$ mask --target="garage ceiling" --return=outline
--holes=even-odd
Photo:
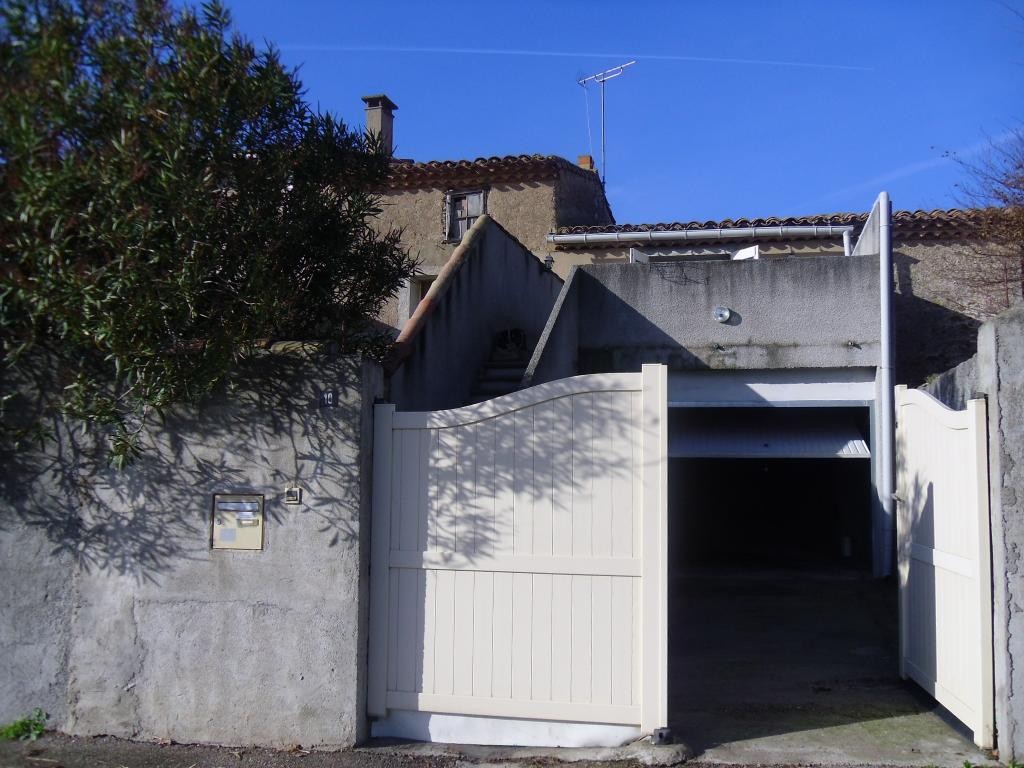
[[[870,458],[870,450],[854,416],[846,409],[670,409],[669,457],[676,458]]]

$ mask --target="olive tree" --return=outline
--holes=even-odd
[[[379,233],[373,226],[390,159],[375,140],[308,106],[296,72],[284,66],[274,49],[261,49],[232,31],[228,12],[216,1],[195,10],[164,0],[4,0],[0,9],[0,376],[12,381],[19,367],[41,350],[57,362],[58,393],[53,407],[102,429],[115,465],[130,459],[151,416],[175,402],[193,402],[222,385],[235,365],[264,341],[277,338],[330,340],[346,353],[382,356],[390,339],[373,319],[416,267],[394,232]],[[1,395],[10,407],[10,385]]]

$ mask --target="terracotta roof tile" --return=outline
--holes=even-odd
[[[417,161],[407,160],[393,160],[388,185],[389,189],[409,189],[442,186],[449,187],[485,183],[503,183],[527,181],[554,180],[563,172],[579,174],[599,184],[598,176],[595,172],[581,168],[565,159],[554,155],[513,155],[500,157],[483,157],[472,160]]]
[[[660,232],[746,227],[799,226],[839,226],[852,225],[859,228],[867,220],[868,214],[842,212],[798,217],[781,217],[727,219],[719,221],[700,221],[642,224],[623,224],[611,226],[579,226],[563,227],[556,230],[556,234],[584,234],[601,233]],[[893,236],[902,239],[928,239],[954,237],[969,233],[977,225],[980,212],[975,210],[947,209],[927,211],[896,211],[893,215]]]

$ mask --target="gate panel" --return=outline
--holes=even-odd
[[[993,746],[993,686],[990,543],[985,400],[971,400],[966,411],[954,412],[923,392],[899,387],[897,391],[898,542],[901,632],[901,675],[912,678],[974,732],[975,742],[984,748]]]
[[[439,412],[396,413],[390,404],[376,407],[368,713],[382,717],[390,708],[415,711],[629,725],[664,725],[665,638],[656,636],[665,625],[664,487],[656,479],[665,472],[665,374],[662,366],[648,366],[643,373],[581,376],[549,383],[472,406]]]

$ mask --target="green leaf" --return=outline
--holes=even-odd
[[[55,353],[63,375],[53,394],[57,411],[107,430],[112,465],[124,466],[138,456],[151,409],[198,400],[223,386],[256,338],[327,338],[345,352],[381,357],[390,340],[369,330],[377,313],[416,267],[395,233],[381,232],[373,220],[382,208],[374,193],[385,185],[390,162],[379,148],[332,116],[316,112],[305,101],[301,82],[273,49],[261,50],[232,31],[224,4],[209,1],[197,12],[165,0],[84,4],[71,0],[8,0],[0,6],[0,175],[17,183],[0,183],[0,264],[17,267],[0,273],[0,339],[9,351],[29,340]],[[28,355],[9,355],[4,365],[21,367]]]

